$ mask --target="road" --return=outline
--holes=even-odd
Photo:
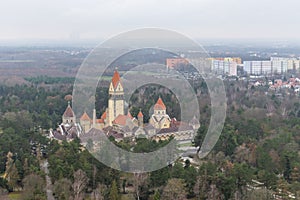
[[[42,168],[46,175],[46,188],[47,196],[47,200],[55,200],[54,196],[53,195],[52,187],[52,183],[50,178],[48,174],[49,174],[48,163],[48,162],[46,159],[41,165]]]

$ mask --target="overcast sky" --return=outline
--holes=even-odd
[[[300,39],[300,1],[296,0],[185,0],[70,0],[1,0],[0,9],[0,21],[1,27],[0,36],[0,40],[15,39],[21,40],[26,39],[93,39],[106,38],[124,31],[144,27],[157,27],[175,30],[194,38],[279,38],[286,39],[295,38]]]

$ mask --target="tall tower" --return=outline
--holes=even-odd
[[[120,76],[117,70],[115,70],[114,73],[112,80],[110,84],[109,91],[108,112],[108,123],[111,127],[112,124],[112,122],[119,114],[124,115],[124,92],[123,87],[120,81]]]
[[[141,108],[137,116],[138,118],[138,126],[143,127],[143,115],[141,111]]]

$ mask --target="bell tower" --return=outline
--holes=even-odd
[[[109,87],[109,92],[108,111],[108,123],[111,127],[112,124],[112,122],[119,114],[124,115],[124,92],[123,87],[120,81],[120,76],[117,70],[115,70],[113,75],[112,80]]]
[[[138,125],[141,127],[143,127],[143,114],[141,110],[141,108],[137,116],[138,118]]]

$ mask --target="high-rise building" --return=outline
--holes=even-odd
[[[271,61],[282,61],[283,63],[282,65],[283,69],[287,68],[287,70],[300,70],[300,60],[299,60],[295,58],[276,57],[270,57]]]
[[[212,72],[219,75],[223,75],[236,76],[237,74],[237,63],[235,62],[230,61],[216,60],[212,59],[211,62],[211,68]]]
[[[244,71],[248,73],[246,74],[253,75],[262,75],[281,74],[285,73],[289,70],[298,70],[300,65],[299,60],[289,59],[287,58],[271,57],[271,60],[267,61],[244,61],[243,65],[244,67]]]
[[[272,62],[270,61],[262,61],[261,64],[261,74],[272,74]]]

